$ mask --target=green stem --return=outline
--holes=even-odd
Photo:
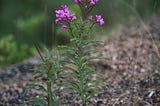
[[[51,82],[49,81],[47,82],[47,86],[48,96],[47,94],[48,105],[46,106],[53,106],[52,102],[51,89]],[[47,76],[49,79],[51,76],[51,65],[49,63]]]
[[[83,51],[80,45],[76,44],[77,45],[76,49],[77,47],[77,53],[79,56],[77,57],[79,57],[78,61],[79,65],[78,64],[79,67],[78,68],[80,76],[80,82],[79,80],[80,84],[80,96],[82,101],[82,105],[85,106],[86,106],[86,101],[84,89],[83,75],[83,70],[81,69],[82,65],[80,61],[81,61],[83,56],[81,56],[81,54]],[[80,41],[80,38],[79,39]]]
[[[72,29],[71,26],[70,22],[68,22],[69,30],[69,32],[74,39],[74,34]]]
[[[81,78],[80,79],[80,83],[81,95],[82,105],[85,106],[86,106],[86,102],[84,89],[84,85],[83,78],[83,74],[82,69],[80,73]]]

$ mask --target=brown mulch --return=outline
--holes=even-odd
[[[110,37],[105,40],[105,44],[94,45],[90,47],[102,51],[98,54],[89,54],[94,55],[103,56],[105,59],[91,61],[89,64],[91,66],[102,73],[105,77],[103,89],[99,94],[94,97],[88,106],[160,106],[160,20],[153,18],[145,22],[145,26],[139,22],[134,25],[128,26],[118,35]],[[1,71],[0,78],[0,106],[19,106],[23,104],[25,100],[27,100],[32,97],[36,97],[38,92],[30,92],[23,96],[24,87],[34,80],[32,76],[33,72],[38,66],[39,59],[35,58],[36,59],[31,59],[19,64],[14,65]],[[69,100],[72,98],[69,96],[65,98],[68,104],[64,104],[64,106],[79,106],[79,105]]]

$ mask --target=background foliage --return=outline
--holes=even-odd
[[[63,4],[67,4],[71,10],[73,12],[77,14],[77,15],[81,14],[78,8],[73,4],[72,0],[0,0],[0,40],[8,39],[9,38],[4,38],[8,35],[12,36],[13,40],[15,43],[14,50],[20,46],[23,47],[23,45],[27,46],[28,47],[32,47],[34,43],[39,43],[46,46],[51,47],[56,44],[64,44],[68,43],[68,40],[65,32],[61,31],[59,27],[55,27],[54,23],[55,17],[54,10]],[[125,25],[133,22],[140,19],[147,19],[147,18],[155,15],[159,16],[160,12],[160,1],[158,0],[105,0],[101,0],[94,10],[93,14],[97,13],[102,14],[102,15],[105,19],[106,23],[104,29],[102,30],[106,33],[105,36],[110,31],[120,26],[122,27]],[[0,52],[0,57],[4,57],[4,56],[1,52],[5,50],[3,48]],[[12,41],[8,41],[8,45],[7,43],[6,46],[11,46]],[[16,55],[20,55],[18,54],[22,52],[18,52],[14,54]],[[16,62],[16,60],[14,62],[10,62],[8,63],[12,63]],[[0,61],[0,65],[1,63],[5,61]],[[23,59],[19,59],[17,60],[21,60]]]
[[[1,62],[0,67],[8,66],[6,65],[12,64],[16,62],[18,62],[24,59],[24,58],[28,58],[28,57],[33,55],[35,52],[34,48],[30,47],[25,44],[18,46],[17,45],[13,37],[13,35],[8,35],[6,36],[0,40],[0,64]]]

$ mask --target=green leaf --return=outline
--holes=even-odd
[[[73,47],[69,46],[62,45],[57,47],[57,48],[61,50],[70,50],[75,51],[75,49]]]
[[[42,86],[38,84],[31,84],[27,87],[29,87],[29,89],[33,89],[33,88],[46,92],[48,91]]]
[[[45,100],[41,98],[33,98],[30,100],[26,102],[29,103],[33,104],[33,106],[39,105],[42,106],[46,106],[47,104]]]
[[[38,70],[43,74],[47,74],[48,72],[49,71],[45,68]]]
[[[94,86],[96,84],[95,88],[97,86],[99,86],[97,84],[101,82],[97,79],[97,80],[90,79],[92,80],[86,80],[86,84],[88,86],[87,84],[91,84],[89,87],[92,87],[92,84]]]
[[[53,98],[53,101],[52,99],[54,106],[59,106],[59,102],[55,94],[56,93],[51,93],[51,94]]]
[[[88,61],[96,59],[104,59],[104,57],[98,56],[91,56],[93,57],[88,57],[87,59]]]
[[[73,12],[76,16],[77,17],[80,19],[81,15],[82,14],[79,6],[75,4],[73,5],[74,4],[70,5],[69,4],[69,8],[72,14]]]
[[[77,63],[76,65],[73,61],[70,61],[66,59],[66,60],[61,61],[61,64],[65,65],[63,66],[71,65],[76,67]],[[64,66],[64,68],[65,68],[65,67]]]
[[[90,53],[96,53],[101,51],[97,50],[88,50],[88,49],[84,51],[84,55],[86,55]]]
[[[95,71],[89,71],[85,73],[84,74],[83,81],[84,79],[84,81],[88,79],[90,77],[92,77],[90,76],[98,73]]]
[[[79,84],[78,84],[75,82],[65,82],[65,84],[70,85],[71,89],[72,89],[78,92],[79,90],[80,92]]]
[[[94,95],[99,93],[99,92],[92,89],[89,91],[92,92],[88,94],[86,98],[86,100],[88,103],[91,99],[92,97],[93,99]]]

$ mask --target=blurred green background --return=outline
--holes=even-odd
[[[50,48],[58,44],[67,44],[68,40],[66,36],[66,32],[60,30],[60,27],[54,24],[55,17],[54,10],[59,7],[63,4],[67,4],[73,13],[80,14],[80,12],[76,5],[73,2],[73,0],[0,0],[0,67],[3,67],[12,64],[16,63],[35,54],[34,42],[39,44]],[[100,1],[91,14],[100,14],[104,17],[105,21],[105,26],[95,29],[96,34],[103,32],[106,37],[112,31],[116,31],[119,27],[123,28],[126,25],[134,22],[140,19],[144,20],[152,16],[159,16],[160,12],[160,0],[100,0]]]

